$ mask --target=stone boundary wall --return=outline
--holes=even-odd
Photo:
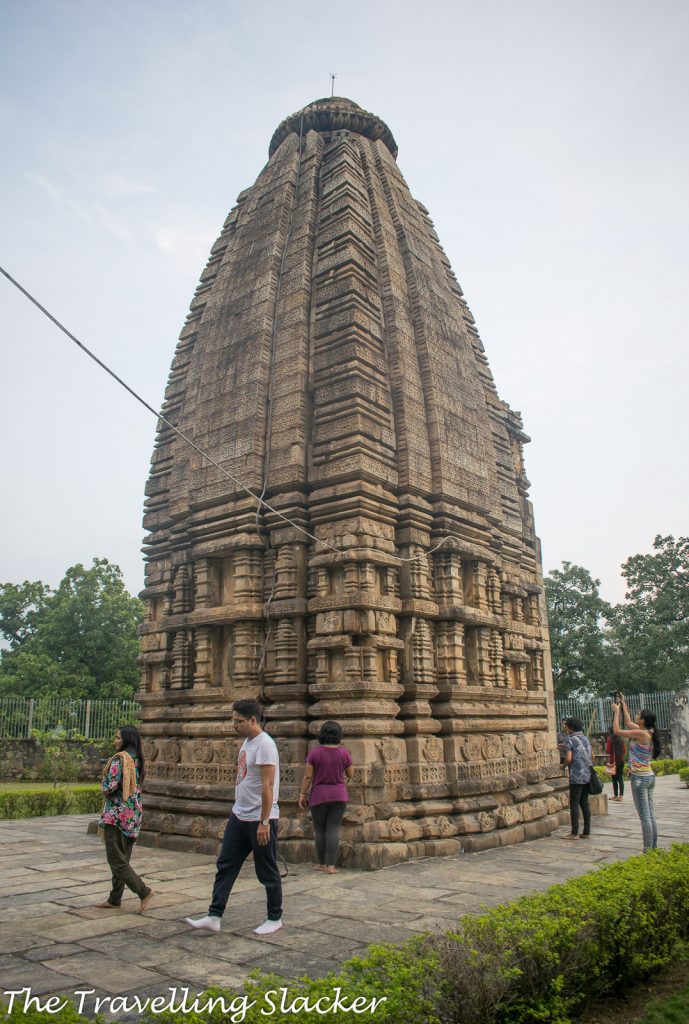
[[[9,740],[4,738],[0,743],[0,781],[40,781],[40,765],[43,759],[43,752],[39,743],[33,739]],[[85,752],[85,758],[78,776],[78,782],[91,782],[100,781],[103,768],[103,759],[106,752],[102,746],[89,741],[67,740],[69,748],[79,747]]]

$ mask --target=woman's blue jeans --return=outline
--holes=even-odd
[[[657,845],[657,826],[655,817],[653,797],[656,779],[654,775],[647,776],[637,775],[632,775],[631,782],[633,800],[641,822],[644,852],[649,849],[655,849]]]

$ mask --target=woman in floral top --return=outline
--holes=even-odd
[[[104,838],[108,863],[112,873],[112,888],[107,900],[97,906],[102,909],[114,909],[120,906],[125,885],[140,897],[140,913],[146,910],[153,896],[153,892],[130,866],[131,853],[142,824],[141,784],[144,778],[144,760],[139,732],[134,726],[126,725],[118,729],[115,739],[115,753],[106,765],[102,785],[105,800],[99,826]]]

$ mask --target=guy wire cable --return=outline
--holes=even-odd
[[[63,333],[159,421],[163,423],[203,458],[216,468],[224,476],[256,501],[258,505],[270,511],[280,519],[314,542],[323,546],[337,555],[343,556],[347,555],[347,549],[338,548],[316,537],[283,514],[258,495],[249,487],[230,473],[162,414],[154,408],[74,335],[54,316],[26,289],[0,265],[0,273],[4,276]],[[452,538],[447,534],[438,544],[426,551],[409,558],[405,558],[398,555],[391,555],[395,560],[404,563],[414,562],[435,552]]]

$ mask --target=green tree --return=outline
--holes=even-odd
[[[17,585],[9,583],[0,585],[0,632],[11,649],[18,647],[32,634],[36,627],[46,601],[51,591],[49,587],[42,583],[25,581],[23,584]]]
[[[658,690],[678,690],[686,688],[689,682],[689,537],[657,536],[653,543],[653,553],[633,555],[622,565],[622,574],[627,582],[626,602],[614,608],[612,631],[620,662],[620,688],[629,692],[652,692]]]
[[[606,641],[605,622],[612,614],[611,606],[600,597],[600,581],[593,578],[585,568],[564,561],[561,570],[552,570],[544,581],[547,602],[555,694],[559,697],[600,693],[610,688],[608,678],[612,653]]]
[[[28,697],[59,696],[74,698],[101,698],[124,699],[134,696],[138,683],[136,660],[138,653],[137,627],[142,618],[143,604],[126,591],[120,569],[105,559],[95,559],[90,569],[78,564],[68,569],[57,589],[52,592],[41,583],[9,584],[0,587],[3,632],[10,645],[0,658],[0,695],[16,695]]]

